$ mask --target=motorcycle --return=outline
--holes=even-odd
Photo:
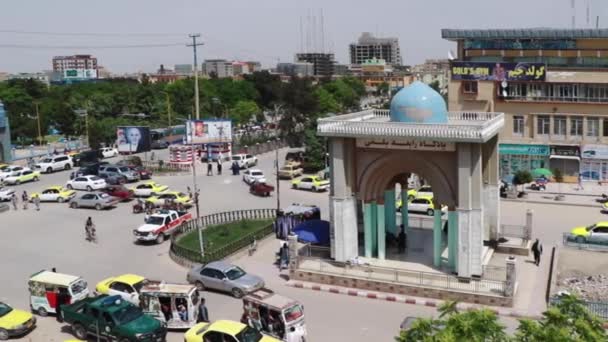
[[[599,198],[595,200],[599,203],[608,203],[608,195],[604,194],[602,194],[600,198]]]
[[[91,227],[86,229],[86,241],[97,243],[96,230],[94,226],[93,226]]]
[[[134,204],[132,208],[132,212],[135,214],[138,214],[143,212],[147,209],[144,203],[144,202],[139,199],[138,199],[136,203]]]

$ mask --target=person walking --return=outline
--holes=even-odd
[[[36,209],[36,211],[40,211],[40,200],[39,196],[35,196],[33,199],[34,204]]]
[[[579,191],[580,190],[584,190],[583,186],[583,182],[582,177],[579,173],[578,178]]]
[[[543,250],[542,244],[540,242],[538,238],[537,238],[533,244],[531,248],[531,250],[533,253],[534,259],[534,263],[537,265],[535,266],[539,266],[540,260]]]
[[[95,231],[95,227],[92,221],[92,218],[90,217],[89,216],[85,224],[85,231],[86,237],[85,239],[90,242],[92,242],[96,241]]]
[[[28,203],[29,199],[28,195],[26,191],[23,191],[22,195],[23,209],[26,210],[28,209]]]
[[[212,170],[212,166],[211,162],[208,161],[207,164],[207,176],[212,176],[213,174]]]
[[[210,322],[209,317],[208,310],[205,304],[205,298],[201,298],[200,301],[199,308],[197,318],[197,323],[204,322]]]
[[[221,159],[218,158],[217,163],[217,174],[220,175],[222,174],[222,164]]]
[[[18,198],[17,194],[13,194],[11,200],[13,206],[13,210],[18,210]]]

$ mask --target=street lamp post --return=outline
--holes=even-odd
[[[89,134],[88,117],[88,113],[87,109],[79,109],[74,111],[76,114],[82,117],[84,116],[85,118],[85,132],[86,136],[85,141],[88,147],[89,145],[90,147],[89,138]]]
[[[37,119],[38,137],[39,145],[42,146],[42,141],[41,128],[41,124],[39,110],[39,106],[37,102],[35,102],[35,106]]]

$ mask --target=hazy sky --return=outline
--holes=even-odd
[[[208,58],[220,58],[261,61],[265,67],[275,65],[277,61],[291,61],[300,48],[300,17],[304,17],[304,25],[309,9],[318,14],[323,9],[326,49],[331,49],[340,63],[348,63],[348,44],[356,40],[362,31],[366,31],[399,38],[404,64],[418,64],[429,58],[446,58],[448,49],[454,49],[454,44],[441,39],[440,28],[507,28],[548,27],[569,28],[571,24],[571,0],[375,0],[371,1],[349,0],[308,0],[304,1],[284,0],[99,0],[95,1],[55,0],[1,0],[0,5],[0,72],[36,71],[51,68],[51,59],[53,55],[92,54],[99,58],[99,63],[114,72],[153,71],[162,63],[171,67],[177,63],[192,63],[192,49],[185,46],[190,32],[201,33],[205,45],[199,48],[199,61]],[[608,0],[576,0],[578,28],[586,27],[586,2],[590,2],[592,27],[596,16],[600,16],[600,27],[608,27]],[[184,44],[184,46],[118,49],[100,48],[98,46],[137,45],[143,44]],[[74,34],[70,35],[34,34],[18,34],[5,31],[29,31]],[[10,48],[6,45],[25,45],[31,48]],[[123,35],[97,35],[100,33],[114,33]]]

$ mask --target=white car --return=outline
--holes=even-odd
[[[119,155],[117,148],[107,147],[106,147],[101,149],[101,153],[104,159],[105,158],[111,158]]]
[[[431,186],[422,186],[417,190],[416,197],[425,197],[425,198],[429,197],[433,198],[433,192]]]
[[[255,181],[263,183],[267,182],[266,181],[265,177],[262,171],[258,169],[247,169],[243,174],[243,181],[248,184],[250,184],[254,182]]]
[[[258,162],[257,157],[254,156],[250,154],[236,154],[232,156],[232,161],[237,163],[238,165],[241,169],[248,168],[252,166],[256,166]]]
[[[50,173],[54,171],[64,170],[68,170],[72,168],[74,164],[70,156],[64,155],[57,155],[55,156],[45,157],[36,164],[35,169],[41,172],[46,173]]]
[[[8,166],[1,171],[0,172],[0,181],[2,181],[6,178],[12,175],[16,172],[19,171],[26,169],[28,168],[20,166],[15,165],[11,165],[9,166]]]
[[[99,177],[91,175],[77,177],[71,180],[66,183],[66,187],[69,189],[90,191],[104,189],[107,185],[105,180]]]
[[[433,216],[435,212],[435,207],[433,203],[433,199],[428,197],[418,197],[409,202],[407,208],[408,212],[419,213],[425,213],[430,216]],[[443,205],[441,209],[443,213],[447,208]]]
[[[0,201],[10,201],[13,196],[15,193],[14,189],[10,188],[2,187],[0,187]]]

